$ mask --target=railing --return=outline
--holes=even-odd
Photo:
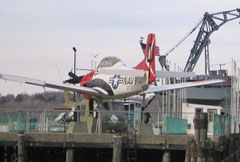
[[[229,156],[220,162],[240,162],[240,150],[237,151],[233,153]]]
[[[151,127],[154,135],[169,134],[181,135],[186,134],[194,134],[194,127],[192,119],[193,119],[194,113],[182,113],[183,118],[175,117],[178,115],[171,114],[164,112],[144,111],[146,112],[134,111],[97,111],[92,112],[84,111],[78,111],[77,115],[79,120],[83,122],[88,122],[88,119],[91,118],[96,121],[94,126],[92,125],[93,129],[92,133],[102,133],[106,132],[106,123],[110,127],[116,125],[122,128],[125,126],[127,131],[132,131],[136,129],[140,123],[144,123]],[[30,132],[66,132],[68,128],[68,122],[66,122],[66,118],[70,111],[0,111],[0,132],[17,132],[21,131]],[[212,136],[225,134],[229,133],[230,125],[230,117],[215,115],[214,120],[214,124],[209,124],[209,132]]]
[[[67,128],[67,124],[60,122],[56,122],[54,121],[60,113],[59,111],[52,111],[54,112],[46,111],[0,111],[0,132],[17,132],[21,131],[32,132],[50,132],[48,131],[55,132],[53,131],[60,132],[64,132]]]

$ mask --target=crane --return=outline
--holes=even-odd
[[[193,71],[194,68],[203,50],[205,50],[205,75],[208,75],[210,70],[209,53],[209,48],[210,40],[209,38],[213,32],[218,30],[221,26],[227,22],[240,18],[240,10],[238,7],[237,9],[226,11],[211,14],[207,12],[205,13],[201,23],[199,25],[201,24],[199,32],[194,43],[193,47],[190,52],[190,55],[185,66],[184,70],[185,72],[189,72]]]

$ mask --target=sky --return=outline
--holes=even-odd
[[[139,44],[140,36],[146,38],[148,33],[155,33],[157,44],[160,48],[160,54],[165,53],[184,37],[202,17],[205,12],[214,13],[233,9],[240,8],[240,0],[234,0],[170,0],[166,1],[160,0],[150,0],[146,1],[140,0],[87,0],[73,0],[69,1],[63,0],[43,0],[39,1],[25,0],[18,1],[0,0],[0,73],[17,75],[59,83],[68,78],[67,74],[73,67],[73,52],[72,47],[77,47],[77,68],[91,68],[91,63],[94,58],[93,55],[99,54],[94,61],[99,63],[101,59],[107,56],[116,56],[123,60],[128,66],[132,67],[139,63],[143,56]],[[240,19],[229,22],[212,34],[210,48],[210,63],[213,70],[219,68],[215,64],[223,63],[227,63],[224,68],[229,68],[228,64],[233,59],[240,60],[240,38],[240,27],[239,23]],[[193,45],[193,42],[198,32],[198,28],[189,38],[167,57],[173,67],[175,63],[177,67],[184,68]],[[44,92],[43,88],[0,80],[0,95],[26,93],[31,94],[39,92]],[[204,58],[202,54],[194,70],[198,74],[204,74]],[[83,73],[82,71],[76,71],[79,75]]]

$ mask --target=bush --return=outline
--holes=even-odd
[[[15,99],[16,102],[22,102],[23,100],[22,95],[20,94],[18,94]]]

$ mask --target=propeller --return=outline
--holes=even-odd
[[[68,75],[69,77],[70,75],[71,79],[65,80],[64,83],[76,84],[80,83],[82,79],[84,76],[85,75],[81,76],[78,76],[71,72],[69,72]]]

